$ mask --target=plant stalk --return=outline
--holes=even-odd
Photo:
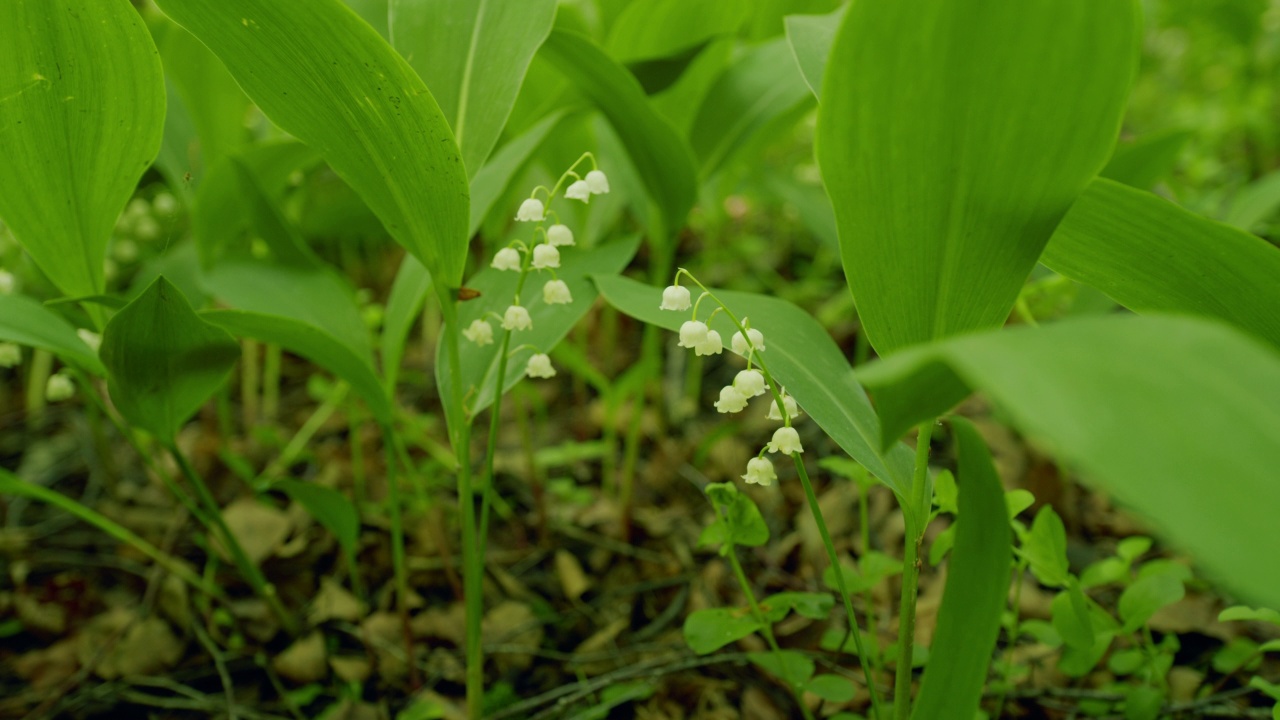
[[[908,507],[903,509],[907,532],[904,550],[902,592],[899,617],[898,656],[895,679],[894,720],[909,720],[911,706],[912,666],[915,630],[915,616],[920,566],[920,551],[928,515],[930,499],[927,492],[929,444],[935,420],[931,419],[919,425],[916,449],[916,462]]]

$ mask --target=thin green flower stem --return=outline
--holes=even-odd
[[[860,494],[859,515],[861,541],[864,554],[870,551],[871,547],[869,514],[869,486],[858,482]],[[877,635],[878,621],[875,609],[873,588],[869,587],[864,592],[868,632],[873,638]],[[868,648],[870,655],[870,659],[875,676],[879,677],[883,671],[878,643],[870,641]]]
[[[484,563],[483,556],[479,554],[475,497],[471,474],[470,421],[467,417],[454,417],[450,425],[451,442],[458,462],[458,490],[460,507],[463,563],[463,589],[465,608],[465,642],[467,717],[477,720],[482,716],[484,687],[483,650],[481,644],[481,623],[483,615],[483,583]],[[459,344],[460,330],[457,325],[456,304],[447,304],[442,307],[447,327],[444,337],[449,368],[454,378],[462,377]],[[451,383],[453,413],[463,413],[463,393],[460,382]]]
[[[1003,717],[1003,712],[1011,689],[1008,679],[1011,673],[1013,657],[1020,631],[1020,615],[1021,597],[1024,574],[1029,564],[1023,557],[1019,557],[1013,574],[1014,580],[1014,593],[1011,604],[1012,614],[1010,625],[1006,628],[1008,636],[1008,645],[1005,650],[1005,665],[1004,669],[1005,681],[998,700],[996,718]]]
[[[346,414],[351,461],[353,500],[357,508],[366,503],[368,498],[365,468],[364,463],[363,439],[361,430],[364,420],[363,413],[358,401],[352,399],[347,403]]]
[[[916,463],[908,506],[903,511],[907,532],[904,550],[902,592],[899,619],[898,655],[895,681],[894,720],[908,720],[911,710],[912,663],[914,646],[917,595],[920,565],[920,552],[931,499],[926,492],[930,438],[935,420],[931,419],[919,425],[916,449]]]
[[[262,492],[269,488],[271,481],[286,470],[302,453],[315,435],[341,406],[349,391],[349,385],[344,381],[338,381],[333,387],[326,398],[312,413],[272,462],[259,474],[254,483],[255,490]]]
[[[591,159],[593,169],[598,169],[594,156],[591,152],[585,152],[562,174],[557,183],[551,190],[547,190],[548,196],[546,202],[548,205],[553,198],[557,196],[566,179],[572,176],[577,179],[580,179],[575,172],[575,168],[585,160]],[[535,188],[534,194],[540,188]],[[539,186],[542,189],[546,190],[546,188]]]
[[[265,346],[263,366],[261,411],[264,420],[273,424],[279,417],[280,389],[282,362],[282,347],[278,344],[272,343]]]
[[[259,421],[259,388],[261,380],[261,368],[258,356],[259,344],[256,340],[245,338],[242,341],[242,353],[240,382],[242,418],[243,427],[247,435]]]
[[[879,718],[883,717],[870,663],[865,661],[868,657],[862,642],[861,633],[839,561],[810,481],[799,453],[793,453],[792,458],[795,464],[808,500],[809,508],[820,533],[837,581],[837,586],[846,612],[849,631],[853,637],[875,716]],[[786,409],[779,384],[775,381],[761,355],[755,350],[744,325],[732,311],[688,271],[680,268],[677,275],[684,274],[717,304],[747,341],[752,362],[758,367],[764,376],[778,409],[784,418],[785,426],[791,426],[791,418]]]
[[[828,556],[849,623],[848,633],[852,635],[872,703],[874,718],[883,718],[880,705],[879,697],[871,670],[871,658],[866,652],[843,572],[832,540],[811,482],[799,452],[791,455],[801,481],[811,513],[814,518]]]
[[[25,400],[26,421],[29,428],[40,428],[45,421],[44,410],[47,404],[45,394],[48,380],[52,373],[53,355],[49,351],[37,348],[33,352],[31,361],[28,366]]]
[[[739,584],[747,600],[753,615],[760,626],[760,632],[766,640],[777,662],[779,671],[784,671],[785,665],[782,654],[771,627],[761,609],[736,553],[736,548],[730,539],[725,539],[725,555],[729,561]],[[788,682],[788,686],[792,692],[799,707],[806,720],[813,720],[812,714],[803,701],[803,688]],[[714,512],[725,527],[729,527],[729,520],[717,505]]]
[[[195,488],[197,496],[211,519],[238,569],[255,591],[268,605],[280,621],[282,626],[289,635],[296,636],[299,630],[297,620],[284,607],[273,585],[266,580],[261,571],[249,558],[237,539],[226,524],[219,507],[207,485],[174,442],[170,442],[166,446],[190,484]]]

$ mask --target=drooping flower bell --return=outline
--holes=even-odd
[[[518,249],[507,247],[500,250],[496,253],[490,267],[498,270],[507,271],[521,271],[521,257]]]
[[[768,459],[761,457],[756,457],[748,461],[746,474],[741,476],[743,480],[750,484],[758,484],[766,487],[770,486],[777,478],[773,465]]]
[[[783,390],[782,396],[783,402],[783,407],[790,418],[794,419],[802,414],[794,398],[788,394]],[[782,414],[775,399],[770,405],[770,409],[767,415],[767,419],[781,421],[785,419]]]
[[[528,361],[525,372],[528,377],[535,378],[550,378],[555,376],[556,372],[554,368],[551,364],[549,356],[543,353],[538,353],[531,356]]]
[[[539,222],[543,220],[545,216],[545,210],[544,205],[541,200],[532,197],[523,201],[518,210],[516,220],[522,222]]]
[[[469,327],[462,332],[463,336],[468,340],[480,346],[494,343],[494,336],[492,326],[486,321],[479,319],[472,321]]]
[[[532,328],[532,321],[527,309],[522,306],[517,305],[513,305],[508,307],[504,314],[502,325],[505,330],[512,331],[528,330]]]
[[[579,200],[585,203],[589,202],[591,191],[586,181],[582,180],[578,180],[570,184],[565,192],[565,198],[570,199]]]
[[[748,397],[754,397],[762,395],[766,392],[766,385],[764,376],[760,371],[753,369],[749,369],[738,372],[733,382],[733,386],[744,395]]]
[[[684,322],[680,328],[679,335],[680,339],[678,345],[685,348],[694,349],[699,345],[707,340],[710,331],[707,325],[701,321],[692,320]]]
[[[50,402],[60,402],[71,398],[75,392],[75,387],[71,378],[65,374],[60,372],[54,374],[49,377],[46,383],[45,394],[46,399]]]
[[[546,304],[568,304],[572,302],[572,298],[570,290],[567,284],[561,280],[550,280],[543,286],[543,299]]]
[[[664,310],[679,311],[687,310],[692,306],[690,291],[685,287],[674,285],[664,288],[660,309]]]
[[[774,433],[771,440],[766,446],[769,452],[786,454],[797,453],[803,453],[803,448],[798,434],[796,430],[789,426],[778,428]]]
[[[547,243],[537,245],[533,249],[532,267],[536,269],[541,269],[556,268],[560,267],[560,254],[557,248],[552,245]]]
[[[746,408],[748,400],[747,396],[743,394],[733,386],[727,386],[721,389],[719,398],[715,404],[717,411],[721,413],[736,413]]]
[[[550,244],[557,247],[566,246],[573,246],[575,243],[573,234],[570,228],[565,225],[557,223],[547,228],[546,232],[547,238]]]
[[[760,331],[753,328],[748,328],[746,337],[740,332],[735,333],[731,339],[731,343],[733,351],[741,355],[747,355],[752,348],[759,353],[765,350],[764,336]]]
[[[584,180],[591,194],[607,194],[610,190],[608,179],[604,172],[597,169],[587,173]]]
[[[694,347],[695,355],[700,356],[706,356],[720,354],[723,350],[723,345],[720,334],[714,330],[708,330],[705,340]]]

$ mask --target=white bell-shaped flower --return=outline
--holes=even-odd
[[[766,487],[770,486],[777,478],[773,465],[768,459],[761,457],[756,457],[748,461],[746,474],[741,476],[743,480],[750,484],[758,484]]]
[[[559,247],[566,246],[573,246],[575,243],[573,234],[570,228],[562,224],[555,224],[546,229],[547,239],[551,245]]]
[[[511,247],[507,247],[500,250],[496,253],[490,267],[498,270],[509,271],[521,271],[521,256],[517,249]]]
[[[664,288],[660,309],[664,310],[679,311],[688,310],[692,305],[690,292],[688,288],[675,285]]]
[[[560,268],[560,254],[558,249],[552,245],[547,243],[537,245],[533,249],[532,267],[536,269]]]
[[[518,210],[516,220],[522,222],[539,222],[543,220],[545,216],[545,210],[544,205],[541,200],[532,197],[523,201]]]
[[[733,386],[738,389],[741,393],[748,397],[754,397],[762,395],[766,392],[766,384],[764,376],[760,371],[753,369],[749,369],[738,372],[733,382]]]
[[[0,343],[0,368],[12,368],[20,364],[22,360],[22,354],[20,346],[9,342]]]
[[[16,288],[16,278],[12,273],[4,270],[0,270],[0,295],[9,295],[13,294]]]
[[[584,180],[589,190],[593,194],[607,194],[610,190],[609,183],[605,173],[597,169],[587,173]]]
[[[588,184],[581,179],[570,184],[565,192],[565,198],[570,199],[579,200],[585,203],[589,201],[591,193]]]
[[[789,426],[778,428],[774,433],[771,440],[766,446],[769,452],[786,454],[797,453],[803,453],[803,448],[798,434],[796,430]]]
[[[472,321],[469,327],[462,331],[463,336],[468,340],[480,346],[494,343],[494,335],[492,326],[486,321],[479,319]]]
[[[95,353],[99,352],[103,337],[99,334],[84,328],[81,328],[77,330],[77,336]]]
[[[743,394],[733,386],[727,386],[721,389],[719,398],[714,405],[719,413],[736,413],[746,408],[748,400],[747,396]]]
[[[795,419],[802,414],[794,398],[784,392],[782,394],[783,404],[783,408],[791,419]],[[771,404],[766,418],[772,420],[782,421],[785,419],[782,414],[775,399]]]
[[[75,393],[75,387],[71,378],[65,374],[60,372],[54,374],[49,377],[46,383],[45,394],[46,399],[50,402],[58,402],[66,400],[72,397]]]
[[[505,330],[512,331],[528,330],[532,328],[532,323],[531,318],[526,308],[518,305],[513,305],[508,307],[504,314],[502,326]]]
[[[567,284],[561,280],[550,280],[543,286],[543,298],[545,303],[550,305],[555,304],[568,304],[572,302],[572,298],[570,290]]]
[[[765,351],[764,336],[760,331],[750,327],[745,338],[741,332],[735,333],[732,338],[731,343],[733,351],[741,355],[747,355],[752,348],[759,353]]]
[[[535,378],[550,378],[555,376],[556,372],[551,363],[549,356],[543,353],[538,353],[531,356],[528,361],[525,372],[528,377]]]
[[[679,333],[679,346],[685,348],[694,349],[700,344],[706,341],[710,331],[707,325],[701,321],[691,320],[682,324]]]
[[[709,330],[705,340],[694,347],[695,355],[700,356],[706,356],[720,354],[723,350],[723,345],[720,334],[714,330]]]

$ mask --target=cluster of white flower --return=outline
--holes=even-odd
[[[731,384],[721,389],[714,408],[721,413],[736,413],[745,409],[750,399],[771,392],[759,354],[766,351],[764,333],[747,325],[747,318],[743,318],[741,329],[732,336],[730,344],[733,351],[747,359],[747,369],[738,372]],[[799,436],[790,423],[801,414],[795,400],[782,388],[775,391],[775,399],[771,402],[767,418],[786,423],[775,431],[769,443],[748,463],[746,473],[740,477],[747,482],[769,487],[777,477],[771,461],[765,457],[765,452],[788,454],[804,452]],[[660,309],[681,312],[692,309],[693,317],[679,328],[679,346],[691,349],[699,356],[720,354],[725,348],[720,334],[709,326],[710,316],[705,322],[697,319],[698,310],[688,288],[679,285],[679,276],[688,272],[680,269],[674,285],[664,288]],[[711,316],[725,308],[721,307],[712,312]],[[699,300],[710,295],[705,291]]]
[[[514,302],[501,316],[491,313],[505,331],[512,332],[532,329],[532,319],[527,309],[520,304],[520,292],[530,270],[551,272],[552,278],[543,285],[542,300],[549,305],[568,304],[573,301],[569,285],[555,276],[555,270],[561,266],[560,248],[573,246],[575,242],[572,230],[561,222],[547,207],[555,198],[562,185],[569,183],[564,192],[564,198],[588,202],[591,196],[610,192],[608,178],[602,170],[594,169],[580,177],[574,169],[580,163],[589,159],[594,167],[596,159],[588,152],[563,174],[553,190],[539,186],[520,204],[515,218],[517,222],[537,223],[534,229],[534,239],[529,243],[518,240],[497,251],[491,263],[493,269],[520,273]],[[462,332],[466,339],[481,346],[494,343],[494,330],[487,319],[476,319]],[[556,374],[546,353],[535,353],[528,360],[524,374],[533,378],[550,378]],[[550,226],[544,226],[550,214],[554,221]],[[545,193],[546,203],[538,197],[540,192]]]

